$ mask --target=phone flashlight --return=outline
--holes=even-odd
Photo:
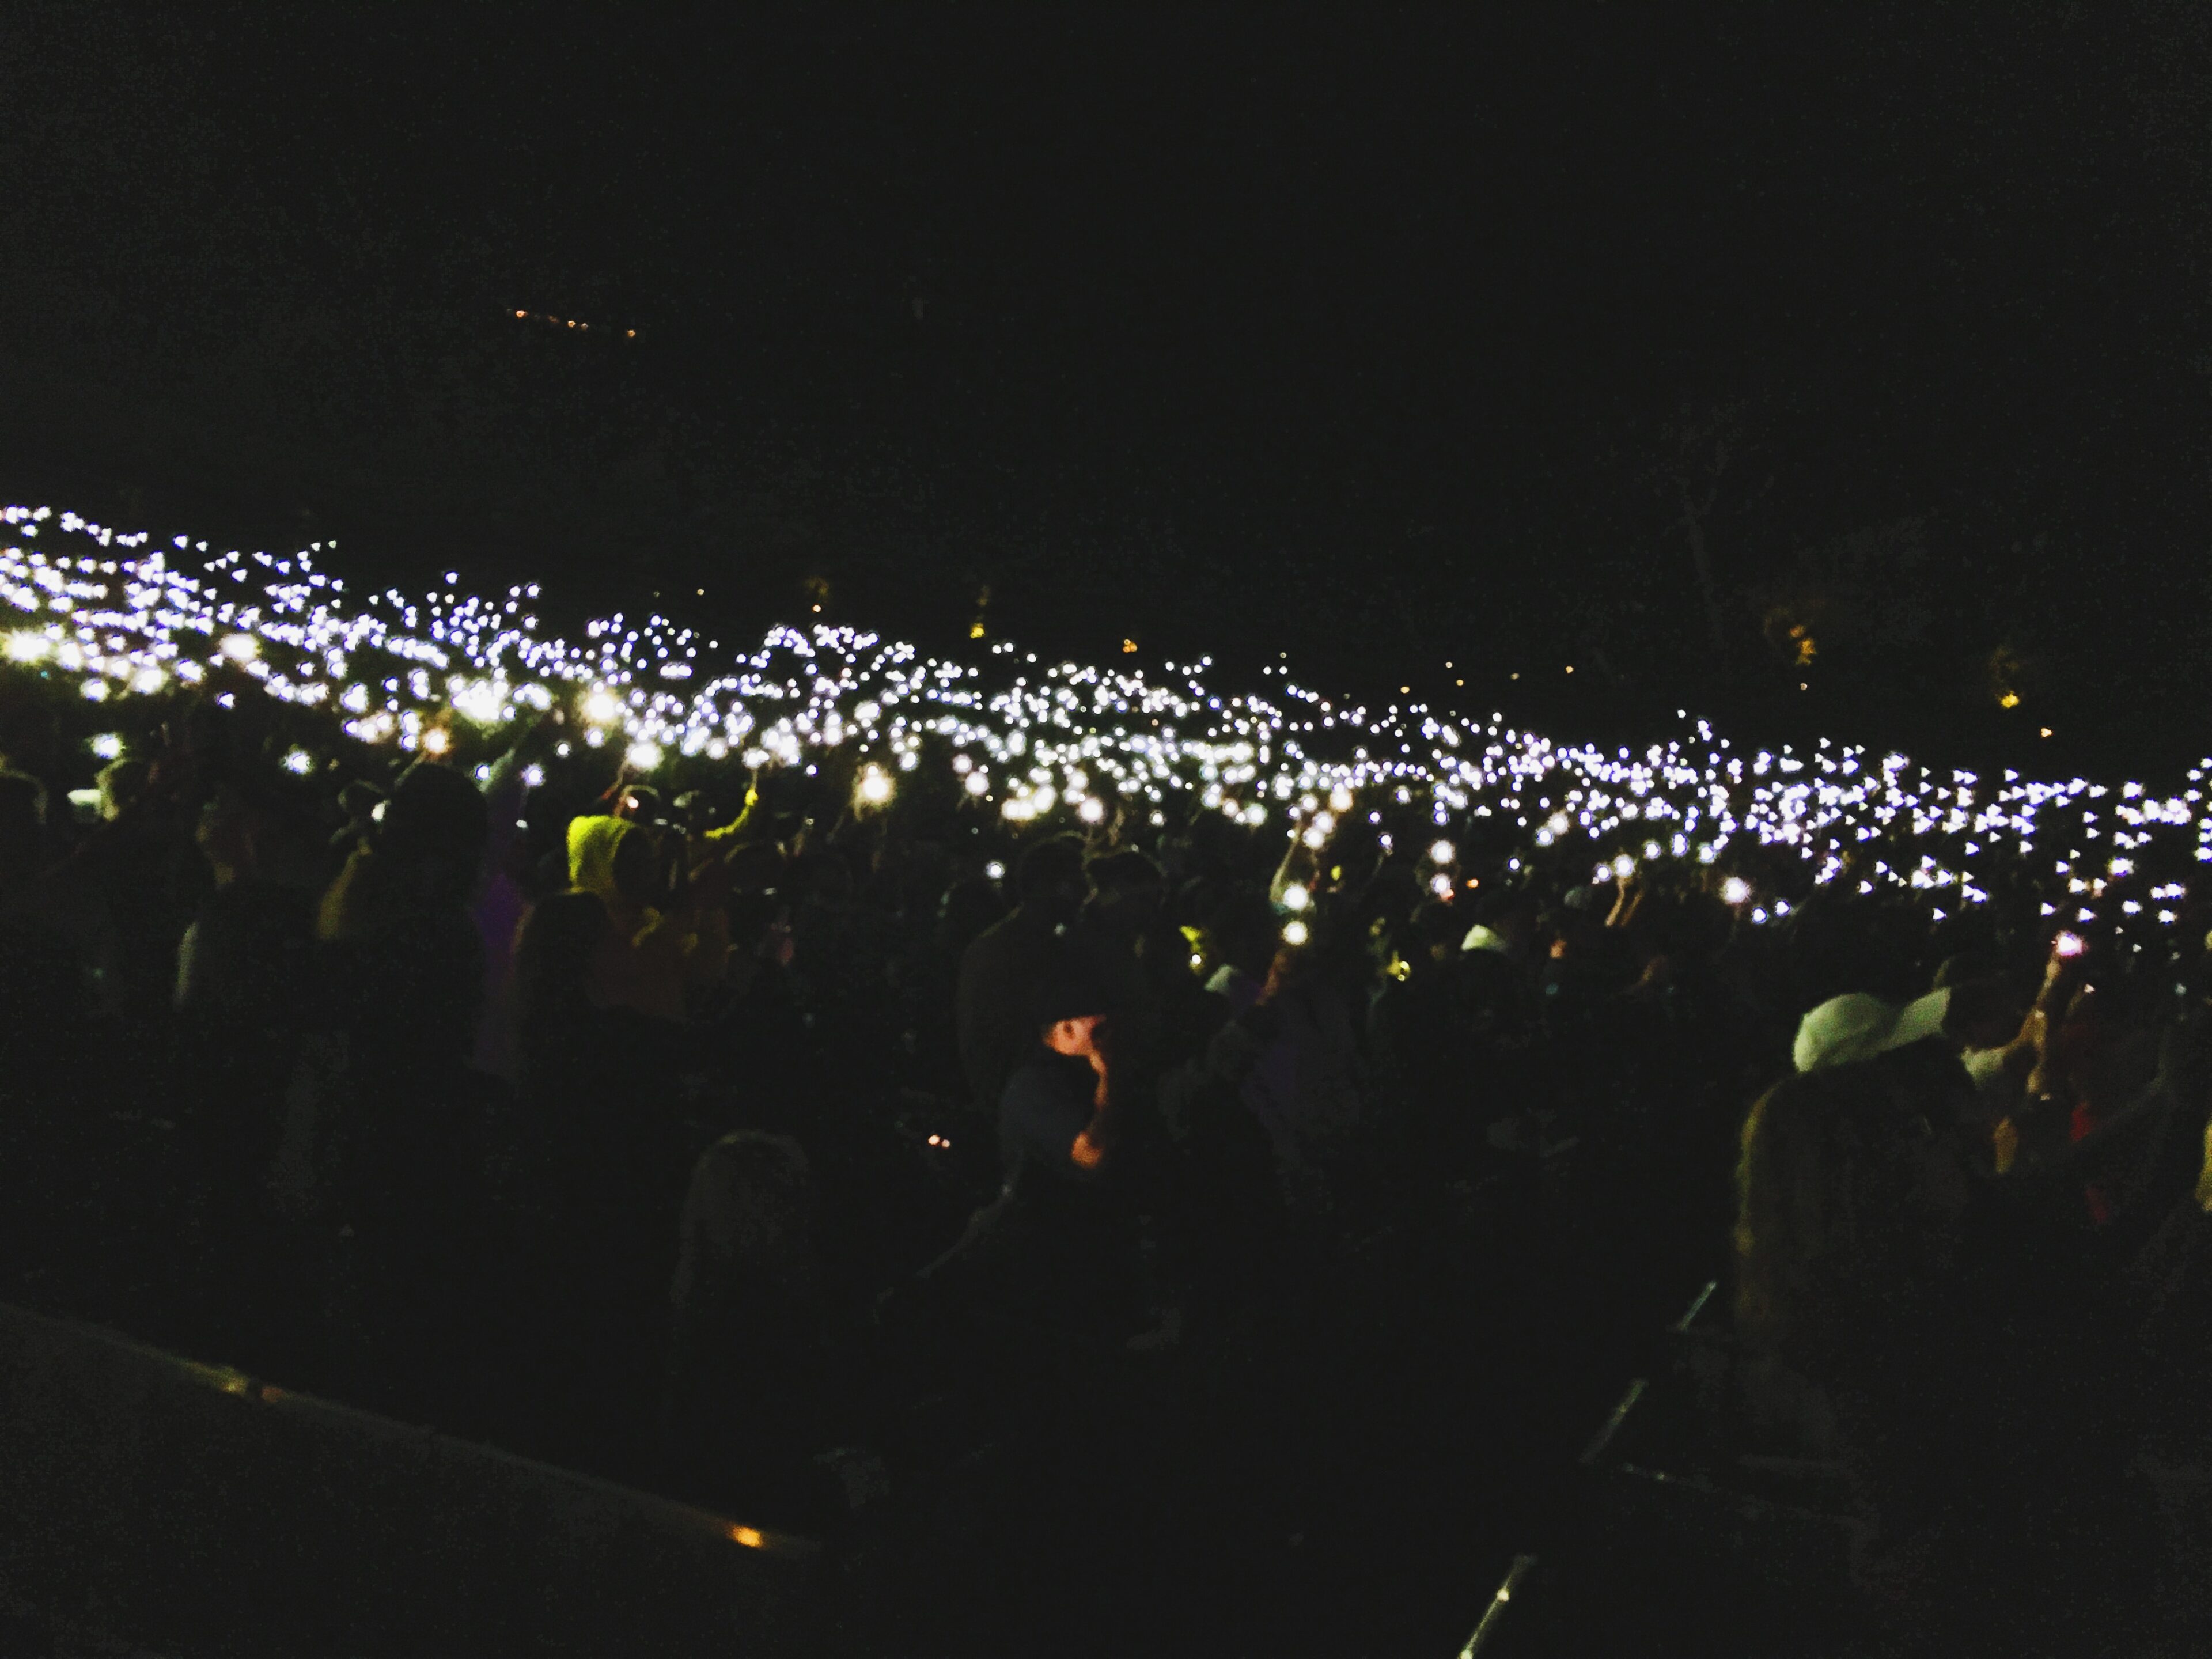
[[[2054,942],[2054,953],[2062,957],[2072,957],[2081,956],[2086,949],[2086,944],[2080,935],[2069,932],[2061,932]]]

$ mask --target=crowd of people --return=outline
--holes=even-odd
[[[1023,1420],[1051,1437],[1111,1441],[1080,1389],[1110,1376],[1173,1395],[1237,1375],[1239,1416],[1299,1434],[1296,1356],[1352,1328],[1316,1311],[1334,1285],[1372,1320],[1509,1322],[1453,1340],[1482,1357],[1468,1398],[1603,1397],[1626,1349],[1709,1276],[1733,1283],[1747,1442],[1836,1462],[1869,1540],[1854,1570],[1875,1603],[1985,1616],[2085,1577],[2183,1605],[2189,1560],[2143,1492],[2205,1461],[2194,1392],[2209,1312],[2205,890],[2148,950],[2118,915],[2054,938],[2044,878],[2025,864],[1976,909],[1945,915],[1911,890],[1816,881],[1791,848],[1735,848],[1714,864],[1659,860],[1599,886],[1588,846],[1538,849],[1501,818],[1437,830],[1425,804],[1362,799],[1318,846],[1195,807],[1185,817],[1013,825],[925,767],[872,801],[833,764],[661,783],[595,750],[560,754],[556,711],[496,753],[392,757],[269,699],[179,690],[102,714],[125,742],[95,772],[83,711],[19,674],[0,731],[0,1297],[125,1328],[267,1377],[819,1534],[886,1515]],[[1747,872],[1789,905],[1754,925],[1726,889]],[[1492,1431],[1445,1400],[1419,1425],[1473,1443]]]

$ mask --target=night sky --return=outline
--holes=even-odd
[[[974,621],[1046,651],[1216,658],[1234,678],[1283,659],[1316,686],[1501,708],[1572,736],[1621,734],[1690,702],[1754,733],[1827,733],[2025,764],[2132,766],[2201,751],[2206,667],[2212,25],[2203,8],[2158,5],[1788,8],[1298,9],[702,9],[678,25],[633,9],[243,8],[178,17],[102,4],[10,8],[0,44],[0,488],[26,497],[251,546],[337,536],[349,574],[404,583],[456,565],[479,586],[538,579],[574,606],[663,607],[732,631],[823,613],[953,650]],[[1710,557],[1709,605],[1683,521],[1687,491]]]

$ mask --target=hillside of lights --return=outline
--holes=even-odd
[[[863,804],[887,802],[918,765],[950,764],[965,790],[1013,822],[1099,823],[1118,804],[1158,823],[1193,805],[1321,845],[1339,815],[1383,806],[1427,810],[1441,839],[1474,819],[1506,819],[1535,847],[1585,848],[1595,880],[1627,875],[1640,860],[1714,860],[1744,839],[1800,854],[1826,883],[1859,842],[1875,842],[1854,878],[1920,888],[1936,910],[1983,902],[1995,869],[2025,856],[2046,877],[2045,914],[2088,921],[2106,896],[2138,926],[2176,921],[2184,873],[2212,856],[2201,765],[2181,793],[2163,799],[2136,785],[1942,773],[1827,739],[1810,751],[1742,752],[1686,716],[1680,738],[1637,751],[1559,746],[1530,732],[1426,706],[1347,707],[1287,682],[1269,695],[1211,690],[1202,664],[1149,675],[993,652],[992,674],[842,627],[777,628],[745,654],[659,616],[592,622],[576,642],[541,633],[534,585],[489,598],[461,592],[456,574],[441,592],[359,593],[317,566],[321,544],[288,556],[208,550],[180,536],[165,548],[62,511],[10,506],[0,510],[0,641],[9,665],[68,680],[92,703],[122,702],[226,677],[250,676],[270,698],[328,713],[356,740],[398,752],[441,752],[455,722],[490,733],[562,704],[582,736],[648,775],[678,756],[749,768],[809,766],[839,750],[852,759]]]

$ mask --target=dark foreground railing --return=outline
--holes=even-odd
[[[0,1304],[0,1606],[178,1655],[814,1654],[840,1647],[837,1599],[817,1544],[311,1397],[289,1393],[94,1328]]]

